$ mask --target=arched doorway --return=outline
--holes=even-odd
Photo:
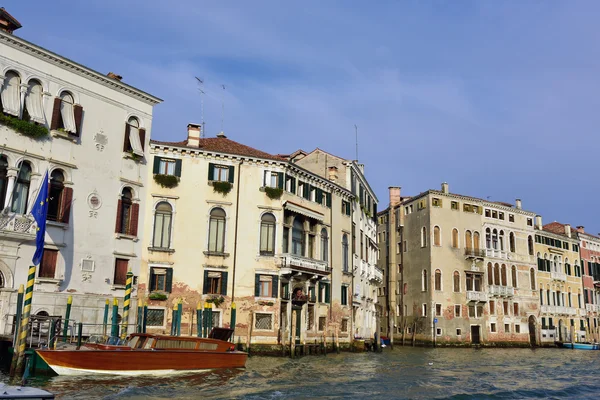
[[[528,320],[529,331],[530,339],[530,344],[533,348],[537,346],[537,339],[536,341],[537,335],[537,331],[536,333],[537,325],[536,318],[532,315],[531,315]]]

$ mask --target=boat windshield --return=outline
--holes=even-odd
[[[133,349],[138,348],[139,346],[140,337],[138,336],[133,336],[130,340],[129,339],[128,346]]]
[[[86,341],[86,343],[93,344],[103,344],[107,343],[108,339],[108,336],[102,335],[91,335]]]
[[[118,337],[112,336],[107,340],[106,344],[116,346],[125,345],[125,341]]]

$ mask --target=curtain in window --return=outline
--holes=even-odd
[[[160,202],[156,208],[154,226],[153,243],[153,247],[166,249],[170,248],[170,238],[172,214],[172,208],[170,204],[166,202]]]
[[[269,255],[274,255],[275,229],[275,218],[272,214],[268,213],[263,215],[261,219],[260,240],[260,254]]]
[[[225,213],[223,209],[219,208],[216,208],[211,211],[210,217],[209,228],[209,251],[224,253],[225,217]]]
[[[11,211],[20,214],[25,214],[27,210],[27,204],[30,185],[31,173],[31,166],[27,163],[22,163],[20,166],[16,184],[13,195]]]
[[[75,122],[73,105],[74,103],[73,97],[67,93],[63,93],[61,96],[61,107],[60,107],[64,130],[71,133],[76,134],[76,126]]]
[[[28,88],[25,99],[25,104],[27,112],[31,120],[40,123],[45,123],[45,120],[43,110],[43,91],[42,87],[40,83],[34,80],[33,80],[28,83]]]
[[[20,77],[15,73],[11,71],[6,74],[3,87],[2,86],[1,98],[4,112],[18,117],[20,109]]]
[[[143,156],[143,150],[139,133],[139,123],[136,118],[132,118],[128,121],[129,127],[129,137],[131,146],[133,153],[138,155]]]

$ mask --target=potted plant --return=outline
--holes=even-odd
[[[221,193],[224,197],[225,196],[231,191],[233,186],[231,183],[224,181],[212,181],[213,191],[217,193]]]
[[[176,176],[172,175],[158,174],[154,174],[153,178],[155,182],[164,188],[173,188],[177,186],[179,182],[179,178]]]
[[[267,187],[264,188],[266,194],[271,200],[275,200],[280,199],[283,193],[283,189],[279,188]]]

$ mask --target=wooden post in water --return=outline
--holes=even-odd
[[[253,313],[251,309],[249,312],[248,330],[247,335],[247,352],[250,353],[251,341],[252,334],[253,320]]]
[[[416,326],[416,322],[413,323],[412,340],[412,345],[413,347],[415,346],[415,342]]]
[[[323,331],[323,336],[322,334],[323,339],[323,343],[324,355],[327,355],[327,337],[326,335],[327,329]]]
[[[64,344],[67,340],[68,324],[69,326],[70,315],[72,304],[73,299],[72,296],[68,296],[66,309],[65,320],[63,331],[63,342]]]
[[[202,337],[202,306],[200,300],[197,305],[196,315],[197,329],[197,337]]]
[[[103,319],[103,335],[106,335],[107,333],[108,318],[109,310],[109,299],[106,299],[105,304]]]
[[[17,302],[17,310],[14,322],[14,327],[13,350],[13,357],[11,363],[10,372],[10,376],[14,375],[19,354],[19,348],[21,323],[22,313],[24,294],[24,285],[21,284],[18,291]]]
[[[402,346],[406,345],[405,344],[406,325],[406,321],[404,321],[403,323],[402,330],[403,328],[402,335]]]
[[[117,323],[118,315],[118,299],[114,297],[113,304],[112,314],[111,329],[111,336],[118,336],[118,321]]]
[[[290,357],[293,358],[295,357],[295,344],[296,340],[295,336],[296,328],[296,314],[297,310],[292,309],[291,331],[290,350]]]
[[[339,355],[340,352],[339,337],[338,327],[336,325],[335,331],[335,335],[336,351]]]
[[[35,266],[30,266],[28,273],[28,279],[24,299],[23,316],[21,326],[17,360],[14,372],[17,376],[21,376],[23,373],[25,365],[25,352],[26,344],[29,328],[29,323],[33,290],[36,268]]]

